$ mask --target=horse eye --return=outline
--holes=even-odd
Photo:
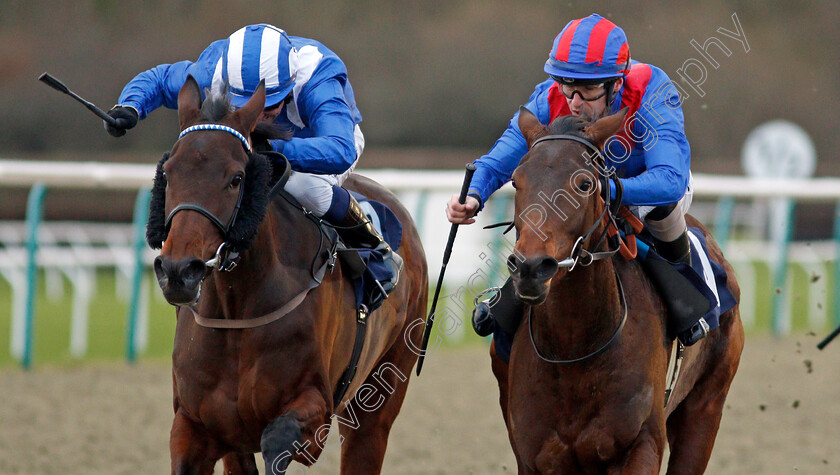
[[[512,178],[511,183],[512,187],[515,189],[517,189],[516,183]]]
[[[239,186],[241,184],[243,177],[240,175],[235,175],[232,179],[230,185],[231,188],[235,188]]]
[[[583,180],[579,185],[579,189],[584,192],[589,191],[592,185],[592,182],[588,180]]]

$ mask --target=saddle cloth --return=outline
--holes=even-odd
[[[691,245],[691,267],[684,263],[672,264],[677,271],[699,292],[708,300],[709,310],[702,316],[709,325],[709,331],[713,330],[719,326],[719,316],[734,307],[736,302],[734,297],[727,287],[727,275],[722,266],[711,258],[708,251],[705,236],[700,228],[688,227],[688,233]],[[638,260],[655,259],[664,260],[642,240],[637,238],[638,254]]]

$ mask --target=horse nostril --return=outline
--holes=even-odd
[[[558,269],[558,262],[553,258],[549,256],[544,256],[539,262],[536,266],[534,273],[535,277],[540,281],[544,281],[552,278]]]
[[[157,256],[154,260],[153,266],[155,274],[160,286],[164,288],[168,285],[169,277],[164,269],[164,260],[162,256]]]
[[[558,269],[558,265],[556,260],[548,255],[543,257],[526,259],[520,266],[521,270],[517,270],[516,275],[521,278],[532,279],[541,282],[546,281],[554,276]]]
[[[511,254],[507,260],[507,266],[509,271],[512,276],[520,274],[520,260],[514,255],[516,254]]]
[[[180,275],[185,287],[191,288],[197,285],[204,277],[207,268],[203,260],[192,258],[181,262]]]

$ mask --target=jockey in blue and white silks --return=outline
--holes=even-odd
[[[287,35],[285,31],[265,23],[243,27],[225,39],[212,42],[195,61],[182,61],[171,64],[162,64],[139,74],[124,87],[117,105],[108,113],[117,120],[117,127],[105,126],[113,136],[120,136],[158,107],[177,108],[178,93],[190,75],[195,78],[203,93],[208,89],[211,94],[225,92],[233,107],[240,107],[248,101],[262,80],[266,83],[266,105],[260,121],[273,123],[293,133],[291,139],[269,140],[272,149],[285,155],[294,170],[285,187],[305,208],[329,222],[348,229],[341,232],[348,244],[376,247],[384,243],[352,196],[340,186],[353,170],[364,148],[364,137],[359,126],[363,118],[357,107],[345,64],[334,52],[315,40]]]

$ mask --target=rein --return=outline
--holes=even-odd
[[[165,222],[165,228],[168,234],[173,217],[180,211],[191,210],[198,212],[207,218],[217,227],[221,230],[223,236],[227,236],[234,224],[242,203],[245,186],[241,184],[236,204],[227,224],[223,224],[221,220],[208,210],[199,204],[188,202],[177,205],[168,215]],[[204,263],[208,269],[216,269],[220,271],[231,271],[238,265],[239,253],[230,249],[229,244],[225,241],[219,247],[214,257]],[[247,153],[251,153],[252,149],[247,139],[239,132],[231,127],[219,124],[198,124],[185,129],[178,135],[178,141],[191,132],[210,130],[227,132],[237,138],[242,144]]]
[[[614,269],[616,280],[618,287],[621,303],[624,310],[622,318],[619,324],[608,341],[596,350],[584,356],[572,359],[552,359],[543,355],[538,348],[533,336],[533,306],[529,307],[528,329],[531,342],[537,356],[544,362],[555,364],[569,364],[581,362],[596,356],[606,351],[617,338],[627,321],[628,311],[624,290],[618,272]]]
[[[601,214],[584,234],[578,237],[574,244],[570,256],[557,263],[558,268],[568,268],[570,273],[580,261],[581,266],[590,266],[594,261],[609,259],[622,249],[620,243],[615,248],[593,253],[582,248],[603,221],[606,225],[593,248],[597,249],[608,235],[612,237],[618,234],[616,230],[614,234],[609,232],[616,227],[610,202],[609,183],[610,176],[599,173],[599,186],[605,191],[603,199],[604,206]],[[544,356],[538,348],[533,336],[533,306],[529,307],[528,326],[530,340],[536,354],[542,361],[553,364],[569,364],[582,362],[598,355],[607,350],[620,334],[627,320],[628,310],[622,283],[615,267],[614,272],[619,292],[621,305],[624,310],[623,315],[619,324],[608,341],[596,350],[586,355],[571,359],[554,359]],[[580,143],[588,148],[601,163],[606,162],[601,152],[591,141],[575,135],[567,134],[554,134],[541,137],[530,146],[532,150],[539,142],[555,140],[569,140]],[[617,190],[616,204],[621,204],[621,186]],[[585,260],[581,261],[582,256]]]
[[[267,152],[278,161],[284,163],[285,168],[279,179],[269,192],[269,199],[279,194],[293,207],[302,210],[307,218],[315,224],[320,233],[319,246],[310,268],[311,278],[306,287],[281,307],[267,314],[257,317],[242,319],[209,318],[200,315],[193,306],[187,307],[193,315],[195,322],[202,327],[221,329],[248,329],[274,322],[292,311],[300,305],[311,290],[320,285],[328,268],[335,266],[335,251],[330,251],[330,257],[316,270],[317,260],[323,247],[324,234],[319,225],[319,220],[294,202],[283,189],[291,173],[291,167],[284,155],[273,152]],[[234,225],[242,203],[245,187],[241,184],[236,204],[226,225],[211,212],[197,203],[181,203],[172,210],[166,219],[165,225],[167,232],[176,213],[186,210],[197,211],[219,228],[223,236],[227,236],[230,230]],[[219,246],[214,257],[204,263],[207,268],[222,271],[231,271],[236,267],[239,260],[239,253],[230,249],[226,241]],[[199,124],[184,129],[179,136],[179,140],[189,133],[199,131],[211,130],[228,132],[239,140],[248,154],[252,153],[250,145],[245,137],[233,128],[219,124]]]

